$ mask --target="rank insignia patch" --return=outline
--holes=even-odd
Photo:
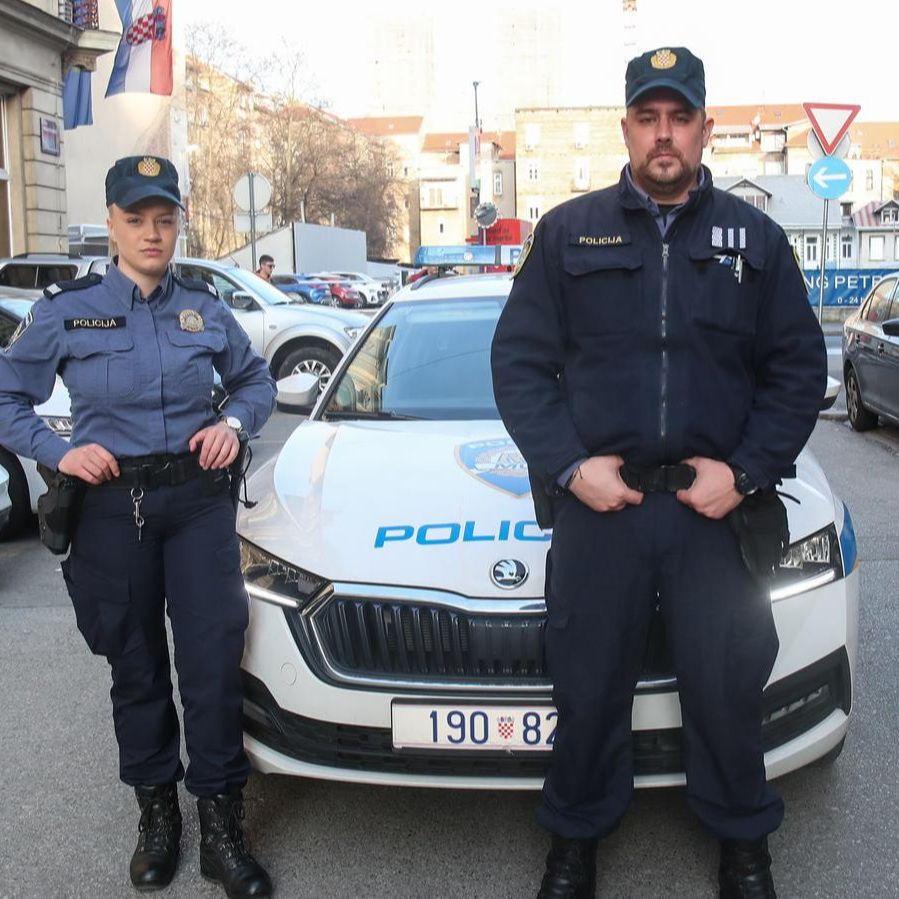
[[[187,309],[180,312],[179,317],[179,322],[181,330],[193,333],[197,333],[204,330],[204,321],[200,313],[194,310]]]

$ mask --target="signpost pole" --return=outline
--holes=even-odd
[[[251,247],[252,269],[255,273],[258,267],[257,265],[256,244],[256,213],[254,183],[255,175],[252,171],[248,173],[249,189],[249,204],[250,208],[249,212],[250,220]]]
[[[822,243],[819,298],[818,311],[818,319],[820,324],[823,319],[823,308],[825,284],[825,272],[827,249],[827,236],[828,214],[829,200],[824,198],[824,213],[822,229]]]

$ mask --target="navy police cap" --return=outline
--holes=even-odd
[[[653,89],[668,88],[681,94],[692,107],[705,107],[705,76],[703,62],[685,47],[672,48],[661,48],[647,52],[629,62],[626,72],[626,106],[631,106],[640,96]]]
[[[119,159],[108,172],[106,178],[106,199],[107,205],[115,204],[121,208],[128,208],[145,199],[156,198],[169,201],[183,208],[178,181],[178,173],[173,164],[167,158],[152,156],[133,156]]]

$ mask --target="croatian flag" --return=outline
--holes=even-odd
[[[172,0],[115,0],[122,23],[123,33],[117,51],[111,76],[106,92],[106,97],[123,92],[147,92],[163,95],[171,95],[173,83],[172,72],[172,33],[171,10]]]

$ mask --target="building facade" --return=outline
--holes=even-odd
[[[88,27],[74,26],[72,4],[51,0],[0,0],[0,195],[0,257],[27,252],[58,252],[67,250],[68,205],[67,200],[67,179],[75,176],[72,167],[67,174],[68,155],[63,126],[62,85],[66,73],[71,66],[94,70],[98,57],[116,48],[120,36],[117,32],[100,30],[96,10],[82,22]]]

